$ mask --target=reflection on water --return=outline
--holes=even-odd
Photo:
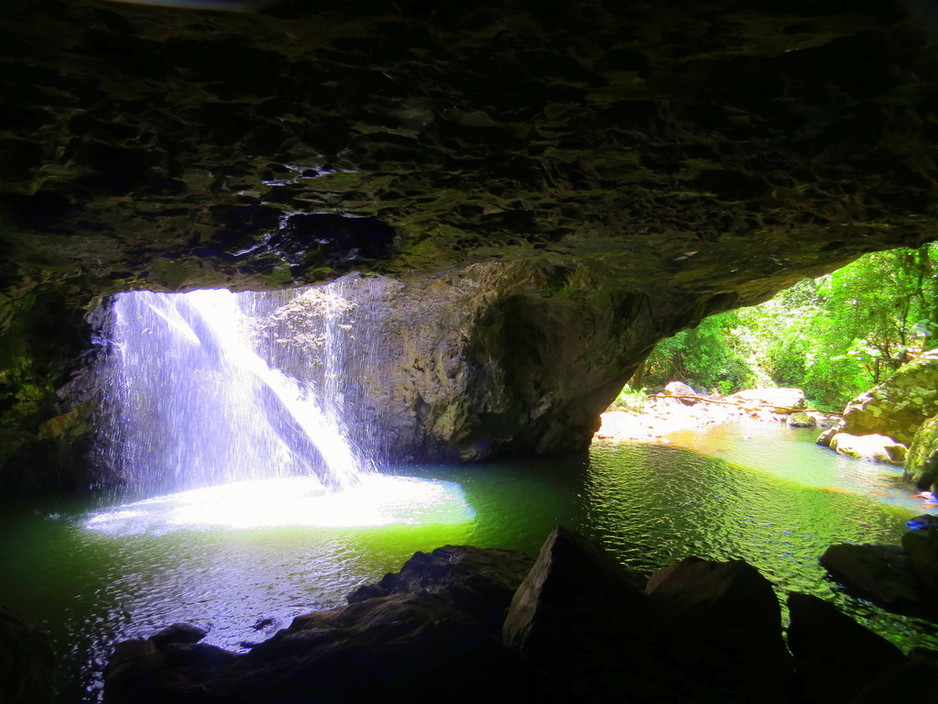
[[[355,527],[359,528],[397,524],[420,525],[462,524],[472,520],[474,513],[466,503],[461,487],[454,482],[424,481],[414,478],[380,475],[363,475],[358,486],[339,492],[328,492],[315,477],[297,477],[240,482],[191,490],[107,508],[89,516],[84,523],[85,528],[119,536],[142,534],[156,535],[183,530],[237,530],[299,526],[324,528]]]
[[[822,488],[833,492],[857,494],[920,514],[933,508],[923,503],[910,486],[902,481],[902,469],[891,465],[856,460],[836,453],[815,443],[819,431],[815,429],[796,429],[769,423],[768,422],[732,423],[712,426],[704,429],[679,431],[668,436],[673,443],[722,460],[767,472],[803,485]]]
[[[759,464],[770,451],[760,450],[747,466],[709,456],[723,448],[740,451],[721,431],[708,455],[672,446],[600,444],[586,456],[457,467],[401,467],[396,477],[377,477],[375,496],[357,501],[325,497],[312,485],[287,480],[272,497],[273,488],[254,485],[221,488],[222,505],[242,502],[234,512],[222,513],[203,491],[100,511],[77,505],[48,507],[39,512],[9,509],[0,528],[0,601],[35,621],[42,622],[78,671],[87,701],[96,699],[100,669],[114,640],[148,634],[175,621],[189,621],[209,629],[207,642],[231,648],[267,637],[298,613],[339,605],[351,589],[399,567],[415,551],[462,543],[535,552],[551,527],[562,522],[598,540],[621,561],[649,571],[689,554],[718,559],[742,557],[758,567],[781,591],[802,590],[827,598],[904,647],[938,645],[933,624],[888,614],[838,592],[816,560],[831,542],[897,542],[909,517],[921,511],[862,488],[841,486],[842,469],[815,467],[795,482],[779,457],[805,464],[798,447],[776,450],[770,474]],[[420,511],[400,511],[410,503],[396,491],[418,491]],[[819,449],[833,465],[844,460]]]

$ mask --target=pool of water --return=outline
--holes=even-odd
[[[503,462],[464,467],[425,466],[400,468],[368,481],[357,496],[329,496],[300,480],[199,491],[122,506],[95,506],[77,501],[6,509],[0,531],[0,602],[47,628],[63,656],[64,675],[71,696],[95,702],[100,690],[100,671],[114,640],[145,635],[176,621],[190,621],[210,630],[206,642],[237,649],[267,637],[297,614],[342,604],[348,591],[399,567],[415,551],[462,543],[535,552],[554,524],[566,524],[599,541],[621,561],[647,572],[691,554],[714,559],[744,558],[762,571],[780,591],[799,590],[825,597],[906,649],[918,645],[938,648],[938,631],[932,623],[890,614],[841,593],[816,561],[827,546],[839,542],[898,542],[907,520],[927,508],[896,481],[895,472],[884,466],[843,459],[810,443],[814,436],[765,424],[714,428],[672,437],[672,445],[595,444],[587,454],[558,459]]]

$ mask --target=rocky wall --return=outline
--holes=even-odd
[[[799,279],[831,270],[870,250],[918,245],[934,237],[938,202],[938,66],[927,25],[906,6],[885,0],[798,2],[701,2],[492,3],[350,2],[335,8],[301,1],[252,4],[260,12],[218,12],[88,0],[8,1],[0,9],[0,332],[14,352],[0,358],[5,457],[41,444],[40,426],[68,412],[54,395],[82,346],[73,339],[82,313],[98,295],[126,289],[183,290],[201,286],[268,289],[330,280],[350,271],[377,273],[428,286],[486,263],[502,272],[477,282],[493,286],[485,307],[466,300],[465,357],[471,359],[472,403],[439,404],[456,382],[440,377],[441,392],[414,380],[406,400],[383,417],[405,448],[426,441],[426,454],[471,458],[500,452],[555,451],[581,445],[598,409],[658,337],[694,323],[709,312],[758,302]],[[24,293],[36,285],[51,305],[49,316]],[[564,270],[575,271],[575,286],[546,281]],[[417,365],[445,369],[414,348]]]

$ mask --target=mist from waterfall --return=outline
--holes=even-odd
[[[289,291],[232,293],[226,290],[201,290],[177,295],[141,291],[118,294],[111,300],[109,322],[101,334],[108,348],[99,369],[105,391],[97,432],[97,459],[120,478],[130,494],[141,495],[250,480],[316,476],[324,491],[354,487],[372,465],[362,451],[350,444],[342,416],[342,363],[354,326],[354,304],[343,297],[342,285]]]

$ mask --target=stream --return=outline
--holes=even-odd
[[[907,650],[915,646],[938,648],[938,628],[930,622],[894,615],[842,593],[816,561],[828,545],[840,542],[897,543],[907,520],[929,508],[900,483],[901,473],[889,467],[847,459],[812,444],[816,431],[799,431],[767,423],[721,425],[670,435],[670,444],[645,445],[598,442],[582,455],[462,466],[414,466],[386,468],[350,492],[324,493],[317,483],[299,477],[226,485],[119,506],[65,499],[32,506],[5,506],[0,533],[0,602],[49,631],[61,656],[67,700],[99,701],[102,668],[114,641],[148,635],[172,622],[189,621],[210,630],[205,642],[237,650],[268,637],[298,614],[342,604],[348,591],[398,569],[415,551],[461,543],[536,552],[552,526],[565,523],[599,542],[622,562],[647,573],[690,554],[713,559],[743,558],[759,568],[781,595],[794,589],[819,595]]]

